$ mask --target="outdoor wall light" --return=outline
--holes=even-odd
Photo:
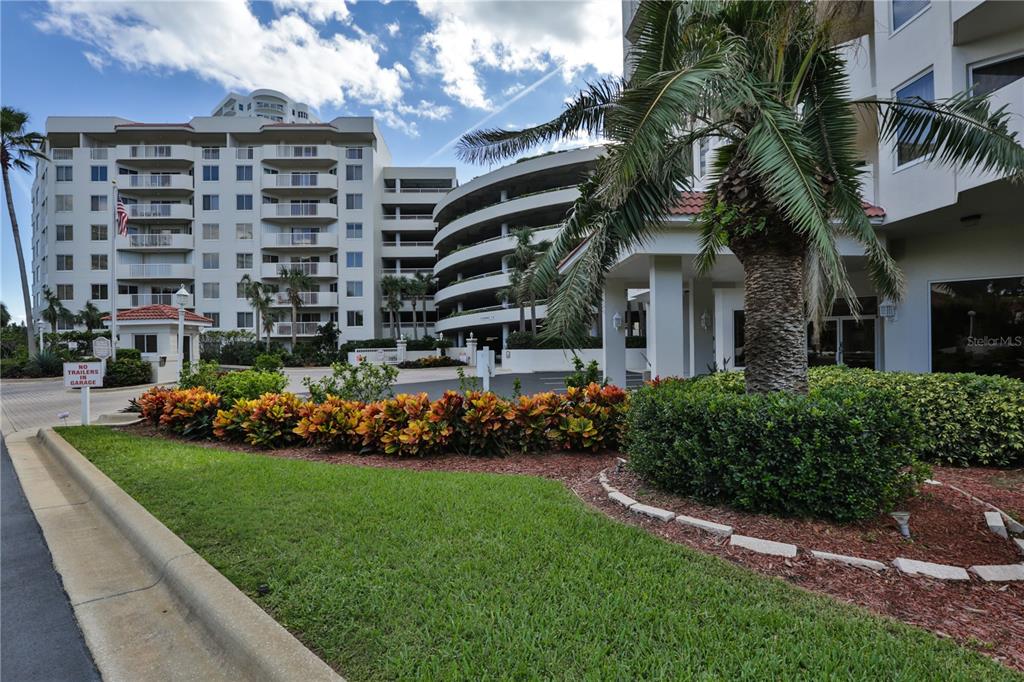
[[[897,522],[901,536],[906,539],[910,539],[911,536],[909,526],[909,521],[910,513],[905,511],[895,511],[889,515]]]
[[[186,307],[189,301],[190,294],[185,288],[183,284],[181,284],[179,290],[175,294],[175,300],[178,306],[178,307],[182,308]]]
[[[705,310],[700,317],[700,323],[702,330],[706,332],[710,330],[711,322],[711,318],[710,314]]]
[[[616,312],[612,317],[612,321],[613,327],[617,330],[621,330],[623,325],[623,321],[622,317],[620,313]]]

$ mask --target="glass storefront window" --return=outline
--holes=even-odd
[[[1024,379],[1024,277],[1011,277],[932,283],[931,288],[931,350],[932,372],[972,372],[982,374],[1001,374]]]

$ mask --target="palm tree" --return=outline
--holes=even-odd
[[[75,317],[76,321],[86,326],[87,331],[91,333],[94,329],[102,327],[102,322],[103,314],[95,305],[92,301],[87,301],[83,308]]]
[[[416,315],[416,304],[418,298],[422,305],[423,335],[427,336],[427,323],[426,296],[432,292],[436,282],[436,279],[432,273],[420,271],[415,273],[412,279],[407,283],[412,286],[413,292],[413,313],[414,333],[418,339]]]
[[[938,102],[881,98],[853,102],[838,35],[856,5],[847,3],[697,0],[689,2],[643,2],[635,18],[628,77],[592,83],[550,122],[518,131],[480,130],[462,137],[458,153],[464,161],[487,162],[513,157],[534,146],[586,133],[602,133],[609,143],[537,270],[534,286],[542,291],[569,252],[577,248],[547,313],[546,335],[579,339],[600,297],[606,273],[619,257],[661,227],[680,193],[692,186],[692,150],[703,141],[717,140],[701,225],[701,248],[695,265],[707,274],[720,250],[728,247],[743,265],[745,282],[746,386],[748,392],[807,391],[806,319],[819,322],[838,296],[857,304],[836,245],[838,236],[853,237],[863,244],[869,273],[878,295],[899,300],[904,278],[864,215],[860,196],[858,138],[866,127],[884,144],[897,143],[926,149],[930,162],[1024,177],[1024,150],[1008,128],[1011,112],[992,109],[986,97],[966,93]],[[858,127],[858,116],[869,118],[870,125]]]
[[[264,314],[261,319],[261,324],[265,337],[265,348],[268,353],[270,350],[271,337],[273,330],[273,328],[278,319],[278,312],[271,309]]]
[[[2,132],[2,146],[0,146],[0,163],[2,170],[4,188],[19,268],[25,312],[28,351],[30,356],[36,355],[36,343],[33,333],[33,320],[31,296],[17,218],[14,205],[9,174],[11,168],[28,172],[30,168],[27,159],[31,158],[46,160],[46,156],[40,150],[45,138],[41,134],[24,130],[28,120],[28,114],[4,105],[0,114],[0,132]]]
[[[11,320],[11,316],[9,311],[5,303],[0,302],[0,328],[6,328],[10,324]]]
[[[381,288],[381,292],[384,298],[383,310],[389,314],[389,324],[394,338],[399,338],[399,331],[396,325],[396,315],[401,309],[401,296],[406,289],[407,283],[405,279],[401,277],[393,275],[384,275],[380,282]]]
[[[297,344],[297,321],[298,309],[303,306],[302,293],[310,290],[313,285],[312,279],[305,269],[298,267],[287,267],[281,266],[279,277],[283,280],[288,301],[291,307],[291,337],[292,349],[293,353]]]
[[[533,234],[529,228],[522,227],[513,230],[512,234],[514,241],[513,251],[509,259],[509,266],[511,267],[510,282],[514,275],[516,282],[513,288],[515,302],[520,306],[520,332],[525,331],[524,311],[526,302],[530,300],[531,308],[531,323],[536,334],[536,297],[532,292],[530,272],[536,259],[536,249],[532,242]]]
[[[258,280],[254,280],[246,273],[240,280],[245,298],[254,311],[257,344],[260,340],[261,322],[270,312],[273,301],[273,297],[268,287]]]
[[[45,307],[41,314],[42,318],[51,325],[51,333],[55,334],[57,330],[57,324],[62,321],[73,321],[75,316],[70,311],[51,289],[47,286],[43,286],[42,291],[43,300]]]

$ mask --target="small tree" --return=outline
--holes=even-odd
[[[253,279],[247,274],[241,278],[240,282],[243,286],[243,292],[247,301],[254,311],[257,342],[260,340],[261,322],[270,313],[273,300],[272,294],[266,285],[259,281]],[[267,332],[269,342],[270,332]]]
[[[414,274],[412,282],[416,288],[416,294],[413,299],[414,325],[414,332],[416,328],[416,307],[415,303],[417,296],[421,303],[423,326],[423,335],[427,336],[427,324],[426,297],[433,292],[436,283],[436,279],[432,273],[418,272]]]
[[[284,286],[291,309],[291,337],[292,351],[294,352],[297,342],[297,319],[298,311],[304,304],[301,295],[304,291],[309,291],[313,285],[312,279],[307,272],[300,267],[281,267],[279,276],[284,280]]]
[[[0,328],[6,328],[10,324],[11,320],[11,316],[7,307],[5,303],[0,302]]]
[[[43,301],[45,305],[41,315],[46,322],[50,324],[51,328],[51,333],[56,333],[57,329],[57,324],[62,321],[74,321],[74,316],[52,290],[47,285],[42,288]]]
[[[396,325],[397,315],[401,309],[401,298],[402,294],[406,289],[407,283],[404,278],[392,275],[385,275],[381,280],[381,291],[384,298],[383,305],[384,311],[388,313],[390,325],[393,337],[397,339],[399,336],[397,323]]]
[[[76,321],[86,327],[87,331],[91,333],[94,329],[102,327],[102,321],[103,313],[94,305],[92,301],[88,301],[82,309],[76,316]]]

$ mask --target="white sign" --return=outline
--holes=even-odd
[[[98,337],[93,340],[92,345],[93,355],[103,360],[111,356],[111,340],[105,337]]]
[[[64,387],[72,388],[102,387],[103,383],[103,362],[71,362],[63,364]]]

